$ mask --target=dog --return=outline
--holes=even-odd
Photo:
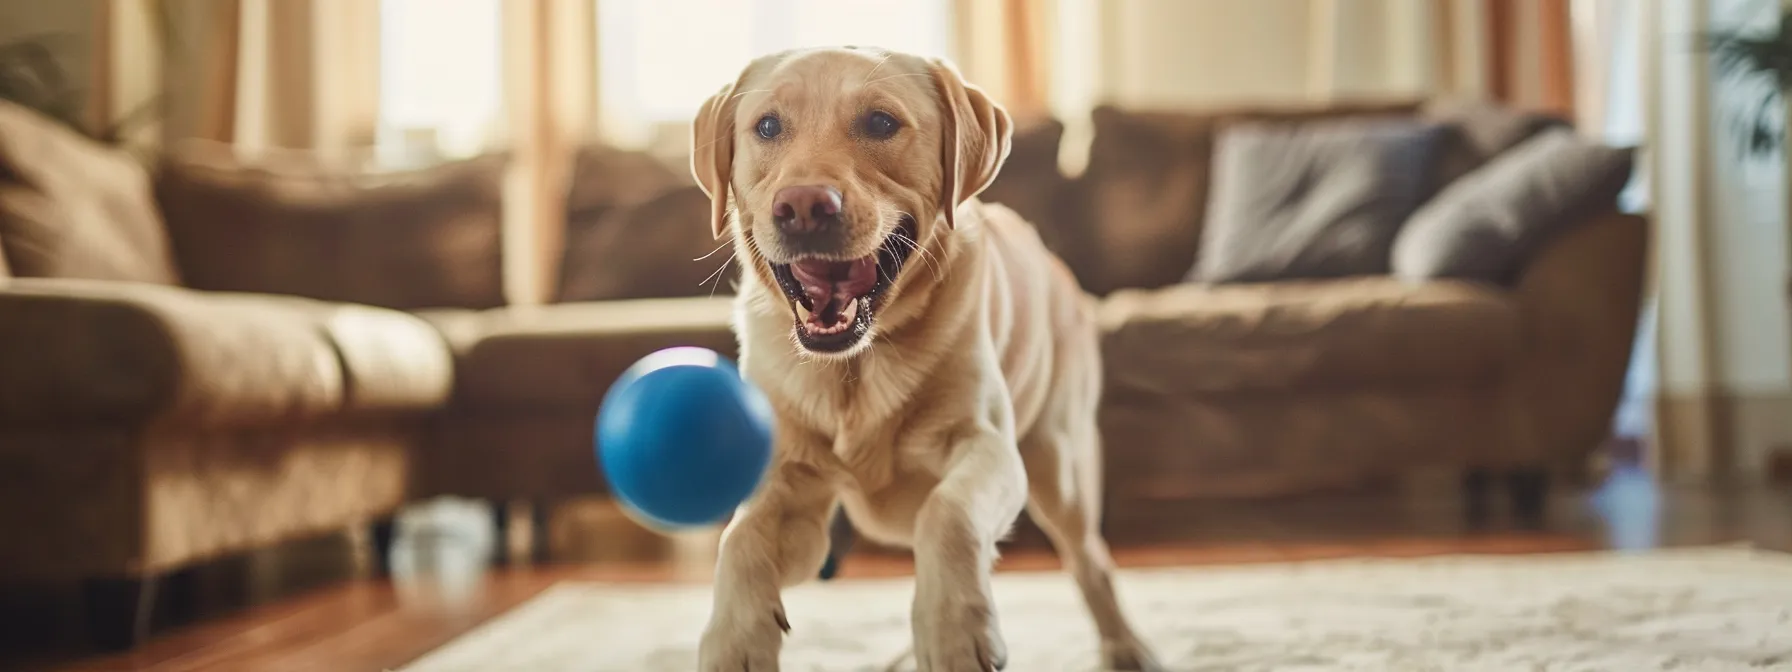
[[[756,59],[701,107],[693,125],[692,173],[710,198],[713,235],[730,237],[742,268],[733,317],[743,373],[766,393],[775,417],[775,457],[763,485],[726,526],[719,549],[713,612],[700,640],[699,668],[705,672],[776,671],[786,621],[779,590],[815,576],[828,551],[830,517],[838,503],[866,538],[913,548],[917,584],[911,613],[916,665],[924,672],[1001,670],[1007,657],[989,587],[998,545],[1023,509],[1047,532],[1093,615],[1107,666],[1124,670],[1158,669],[1116,602],[1109,551],[1099,532],[1100,450],[1096,422],[1101,372],[1093,303],[1025,220],[1012,211],[974,198],[994,180],[1011,147],[1011,116],[947,61],[871,48],[847,47],[790,51]]]

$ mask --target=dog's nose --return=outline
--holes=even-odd
[[[773,221],[783,232],[795,234],[815,233],[829,227],[837,221],[842,205],[842,194],[832,186],[806,185],[781,188],[775,195],[773,210]]]

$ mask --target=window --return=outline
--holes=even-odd
[[[502,121],[501,34],[500,0],[380,0],[381,75],[379,125],[379,148],[383,164],[410,165],[475,154],[484,149],[500,129]]]
[[[743,65],[756,56],[794,48],[847,45],[876,46],[934,56],[952,56],[952,0],[598,0],[597,25],[600,55],[599,94],[604,132],[622,142],[649,142],[673,129],[680,133],[703,100],[733,80]]]

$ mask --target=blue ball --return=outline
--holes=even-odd
[[[614,496],[628,512],[650,526],[668,529],[708,526],[723,521],[758,488],[772,459],[772,411],[763,393],[741,375],[734,363],[717,353],[700,347],[662,349],[631,366],[611,387],[602,402],[596,425],[596,444],[599,461]]]

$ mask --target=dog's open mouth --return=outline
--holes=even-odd
[[[796,315],[795,334],[801,346],[813,352],[830,353],[846,351],[865,338],[874,323],[882,298],[894,282],[914,247],[915,227],[912,219],[905,216],[873,254],[852,260],[804,259],[792,263],[771,265],[778,284],[792,305]]]

